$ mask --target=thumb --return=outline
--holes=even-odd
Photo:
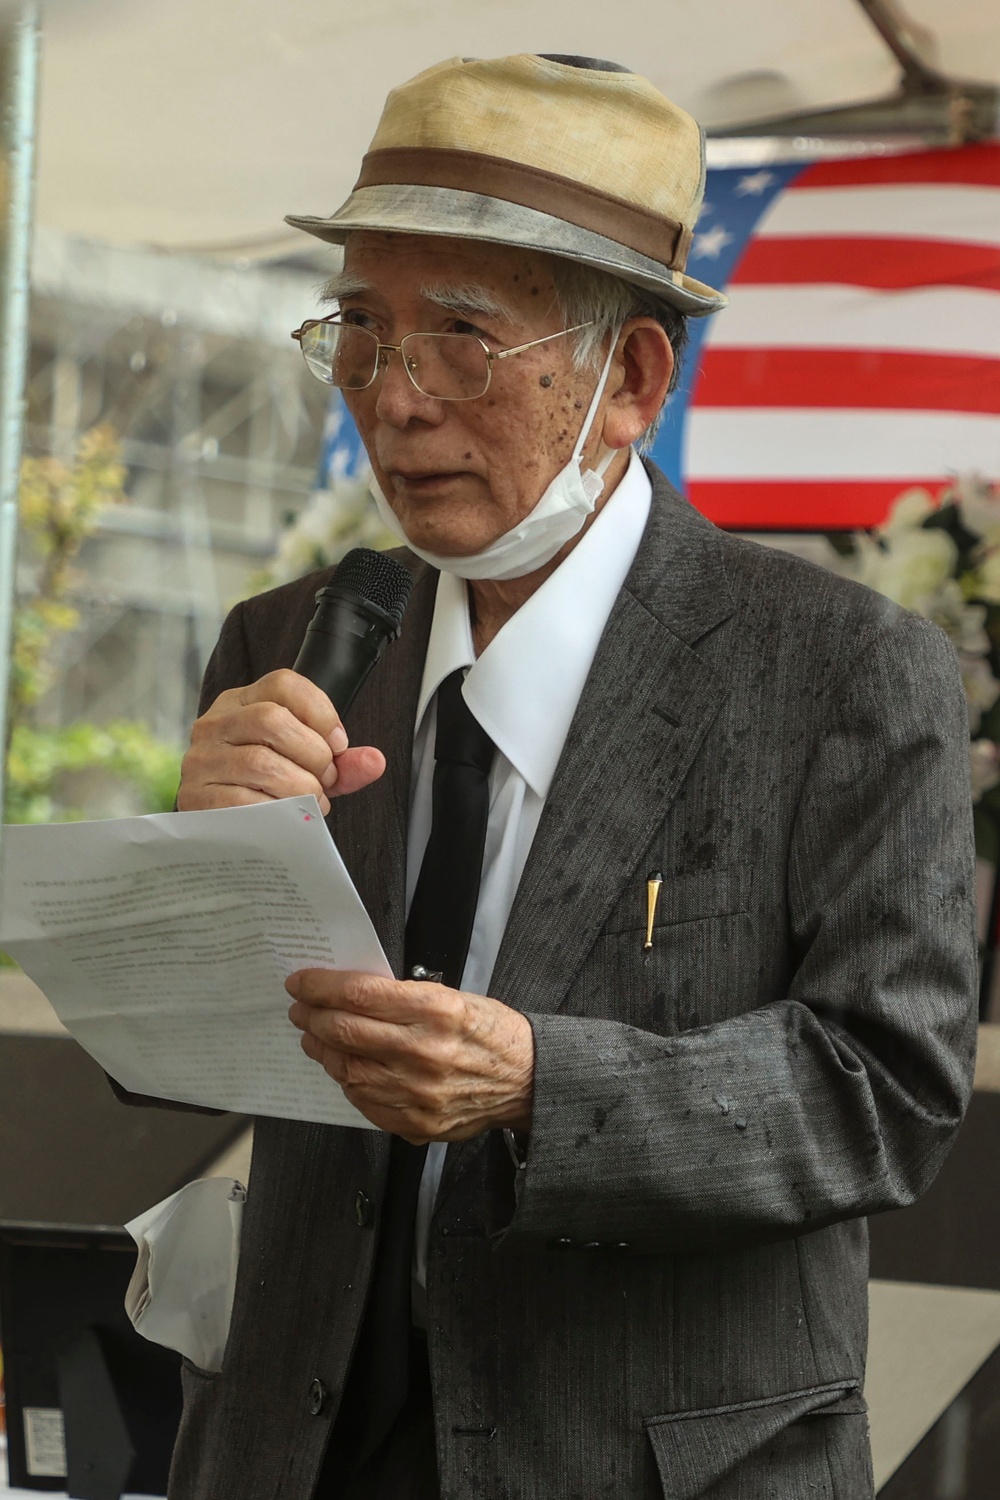
[[[331,798],[359,791],[381,777],[386,767],[385,757],[381,751],[371,746],[348,748],[335,758],[338,775],[336,783],[327,791],[327,795]]]

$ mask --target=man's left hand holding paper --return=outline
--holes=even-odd
[[[285,986],[294,999],[288,1017],[303,1031],[302,1049],[339,1083],[349,1101],[376,1125],[415,1143],[465,1140],[487,1130],[504,1127],[525,1132],[530,1128],[534,1045],[531,1024],[520,1012],[493,999],[432,983],[390,980],[368,974],[308,969],[291,976]]]

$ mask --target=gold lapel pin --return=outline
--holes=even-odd
[[[658,900],[663,880],[662,874],[657,870],[649,874],[647,878],[647,923],[645,940],[643,946],[643,951],[648,953],[653,947],[653,928]]]

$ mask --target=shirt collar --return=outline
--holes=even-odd
[[[467,704],[496,745],[539,797],[546,797],[581,694],[611,610],[635,556],[649,513],[652,485],[634,450],[624,477],[580,541],[550,577],[505,624],[479,658],[475,657],[465,581],[446,573],[440,574],[416,717],[417,731],[440,683],[455,670],[468,667],[463,691]]]

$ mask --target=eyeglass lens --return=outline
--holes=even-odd
[[[471,399],[484,393],[490,382],[489,358],[483,344],[474,336],[462,334],[410,333],[401,341],[400,350],[408,374],[416,388],[424,394],[441,399]],[[346,390],[367,388],[375,376],[379,354],[378,340],[367,330],[347,324],[319,323],[306,331],[301,340],[302,350],[309,368],[324,382]]]

